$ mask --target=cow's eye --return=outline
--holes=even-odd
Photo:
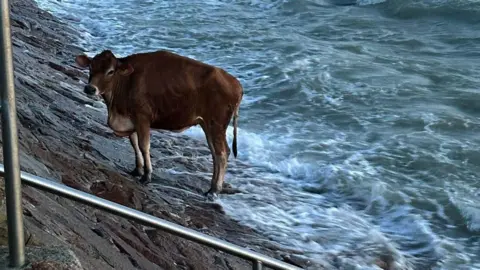
[[[109,70],[107,73],[108,77],[109,76],[113,75],[114,71],[115,70]]]

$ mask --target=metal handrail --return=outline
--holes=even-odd
[[[247,249],[220,239],[216,238],[159,218],[125,206],[106,200],[85,192],[74,189],[62,184],[33,175],[25,172],[21,172],[21,178],[24,183],[30,186],[88,205],[137,222],[157,228],[176,235],[226,252],[251,261],[253,269],[262,269],[262,265],[278,269],[302,269],[281,261]],[[4,176],[5,172],[4,166],[0,163],[0,176]]]
[[[1,21],[0,38],[0,85],[2,122],[3,153],[5,165],[5,184],[7,219],[7,226],[9,235],[8,240],[9,253],[10,257],[9,262],[9,266],[14,267],[22,266],[25,262],[24,243],[23,217],[21,191],[20,169],[18,151],[18,142],[15,95],[14,84],[14,76],[12,50],[9,9],[10,5],[8,0],[0,0],[0,17]]]

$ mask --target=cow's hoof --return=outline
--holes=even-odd
[[[151,174],[145,174],[141,177],[140,182],[141,184],[146,185],[150,183],[151,181]]]
[[[204,196],[205,196],[207,201],[215,201],[218,197],[217,193],[212,191],[211,189],[205,193],[204,192]]]
[[[129,173],[130,175],[134,177],[143,176],[143,171],[141,169],[137,168],[136,168],[130,172]]]

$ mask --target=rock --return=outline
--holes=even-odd
[[[72,251],[63,247],[25,247],[25,257],[26,265],[19,269],[26,270],[85,270],[76,255]],[[0,247],[0,266],[3,269],[12,269],[6,267],[8,264],[8,247]]]
[[[69,270],[71,269],[70,266],[66,265],[62,263],[51,261],[40,261],[42,262],[38,262],[32,263],[32,264],[30,268],[27,269],[31,270]]]
[[[10,18],[11,20],[11,24],[12,26],[16,26],[26,30],[30,30],[31,29],[31,25],[30,22],[23,17],[15,14],[12,14]]]
[[[105,103],[101,101],[97,101],[93,102],[93,107],[102,109],[106,109],[107,107]]]
[[[139,210],[141,210],[141,204],[139,196],[134,190],[127,187],[112,183],[103,181],[99,182],[96,182],[91,185],[90,189],[93,194],[102,198]]]
[[[42,163],[33,157],[23,152],[19,155],[21,166],[27,168],[23,170],[35,175],[42,176],[46,177],[45,176],[49,175],[49,171],[47,167]]]
[[[88,188],[85,187],[75,181],[75,179],[68,174],[64,175],[62,175],[62,183],[65,185],[70,187],[81,191],[88,192]]]
[[[73,79],[78,80],[78,78],[83,78],[88,77],[84,73],[76,69],[67,68],[67,67],[53,61],[49,61],[48,64],[50,67],[61,72],[70,77]]]

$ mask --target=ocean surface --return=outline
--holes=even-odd
[[[310,259],[330,265],[329,269],[377,269],[374,263],[377,258],[391,257],[398,269],[480,269],[480,2],[471,0],[406,0],[366,1],[330,0],[173,0],[169,1],[109,0],[96,1],[76,0],[37,0],[41,7],[66,20],[82,30],[81,44],[91,55],[107,48],[120,56],[148,50],[167,49],[223,68],[239,78],[246,89],[239,120],[239,159],[249,165],[248,169],[232,174],[231,166],[225,180],[245,193],[222,196],[220,201],[229,215],[269,236],[273,241],[302,252]],[[205,138],[200,128],[192,128],[184,133],[200,139]],[[229,128],[228,134],[230,143],[233,131]]]

